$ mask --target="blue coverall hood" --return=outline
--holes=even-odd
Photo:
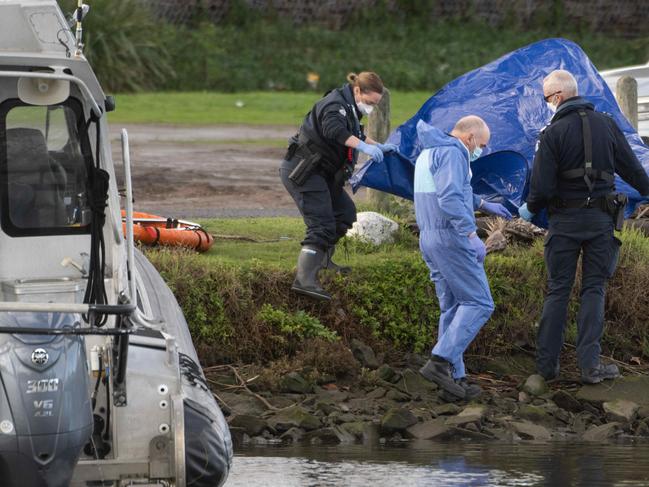
[[[420,120],[417,124],[416,128],[418,137],[422,145],[422,150],[428,148],[448,146],[455,146],[463,150],[467,155],[467,162],[468,160],[468,150],[460,140],[446,133],[439,129]]]

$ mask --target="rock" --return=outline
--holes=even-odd
[[[531,401],[531,397],[528,393],[524,391],[520,391],[518,395],[518,401],[521,403],[528,403]]]
[[[610,402],[603,402],[603,408],[609,421],[615,421],[623,423],[633,421],[639,408],[637,404],[631,401],[621,399]]]
[[[378,245],[385,243],[393,243],[395,235],[399,228],[397,223],[376,212],[362,212],[357,214],[357,219],[350,230],[345,234],[349,237],[356,238],[362,241]]]
[[[487,407],[483,405],[468,405],[460,413],[455,416],[447,418],[446,424],[452,426],[462,426],[471,423],[481,423],[481,422],[487,411]]]
[[[582,411],[583,407],[581,403],[572,395],[566,391],[562,390],[559,390],[553,394],[551,398],[554,403],[560,408],[570,412],[577,413]]]
[[[364,443],[373,444],[377,443],[380,436],[380,433],[378,425],[371,422],[363,422],[357,421],[355,422],[343,424],[339,426],[352,435],[358,440],[360,440]]]
[[[583,440],[588,441],[600,442],[605,441],[614,436],[619,432],[621,424],[616,422],[612,422],[597,426],[591,426],[583,435]]]
[[[329,415],[336,411],[338,411],[338,409],[331,401],[325,400],[318,400],[315,405],[315,409],[322,412],[325,415]]]
[[[236,415],[230,420],[229,425],[230,427],[241,428],[245,431],[244,432],[250,436],[257,436],[261,434],[264,430],[268,428],[267,422],[255,416],[247,415]]]
[[[637,417],[640,419],[649,419],[649,406],[640,406],[637,412]]]
[[[381,379],[387,382],[391,382],[394,377],[398,375],[396,371],[393,368],[386,364],[382,364],[377,371],[377,376]]]
[[[338,444],[342,443],[347,444],[355,442],[355,437],[344,429],[335,425],[334,427],[323,428],[306,433],[301,440],[304,443],[315,445]]]
[[[635,430],[635,434],[638,436],[642,436],[645,437],[649,436],[649,425],[647,421],[640,421],[638,425]]]
[[[228,406],[232,415],[247,415],[258,416],[264,413],[267,409],[260,400],[252,396],[245,394],[237,394],[224,392],[220,392],[219,396]]]
[[[397,383],[397,387],[404,392],[411,395],[420,394],[424,395],[436,391],[438,387],[435,383],[428,381],[417,372],[407,369],[403,372],[401,380]]]
[[[369,400],[374,400],[379,399],[385,396],[386,392],[386,389],[382,387],[377,387],[379,388],[374,389],[367,393],[366,398]]]
[[[511,425],[512,429],[522,438],[540,441],[546,441],[551,439],[551,434],[549,430],[543,426],[532,423],[528,421],[519,421],[517,422],[512,422]]]
[[[315,391],[317,398],[323,400],[338,404],[342,403],[346,401],[350,398],[349,392],[337,390],[329,390],[322,388],[316,388]]]
[[[364,367],[371,369],[376,369],[379,367],[379,363],[372,348],[357,339],[353,339],[351,342],[351,348],[354,358]]]
[[[284,443],[292,444],[297,443],[301,440],[304,435],[305,431],[299,428],[293,427],[285,432],[280,436],[280,440]]]
[[[445,403],[435,407],[430,410],[435,416],[452,415],[459,413],[460,407],[454,404],[450,403]]]
[[[547,423],[549,419],[547,411],[539,407],[530,405],[521,405],[516,415],[521,418],[531,421],[535,423]]]
[[[244,428],[230,426],[229,428],[233,445],[235,449],[240,447],[249,440],[249,436],[245,432]]]
[[[640,406],[649,406],[649,377],[645,376],[628,376],[612,381],[608,381],[595,385],[586,385],[580,388],[576,396],[577,400],[598,403],[613,401],[617,399],[623,399],[634,402]]]
[[[291,372],[281,378],[279,385],[281,391],[289,393],[306,394],[313,392],[313,385],[309,382],[300,374],[296,372]]]
[[[522,390],[532,396],[540,396],[547,392],[548,388],[546,383],[542,376],[534,374],[529,376],[522,387]]]
[[[410,395],[400,391],[398,390],[392,389],[387,392],[387,393],[385,397],[388,399],[398,402],[405,402],[410,401],[411,397]]]
[[[286,431],[292,427],[297,427],[309,431],[319,428],[321,425],[320,419],[310,413],[300,406],[296,406],[281,412],[277,415],[269,419],[268,424],[276,430],[281,432]]]
[[[563,409],[556,409],[558,410],[552,412],[552,415],[558,420],[564,423],[565,424],[570,424],[572,420],[572,414],[567,411]]]
[[[410,426],[406,431],[406,435],[411,438],[424,440],[443,439],[448,438],[452,427],[444,423],[444,418],[437,418],[432,420]]]
[[[411,411],[403,408],[392,408],[381,418],[381,429],[389,433],[407,430],[405,429],[417,423],[417,419]]]

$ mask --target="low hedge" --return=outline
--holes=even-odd
[[[367,261],[356,259],[353,273],[346,277],[324,274],[323,281],[334,297],[330,303],[321,303],[300,297],[290,291],[293,272],[276,264],[253,260],[238,265],[186,252],[170,250],[151,250],[146,253],[174,292],[188,320],[192,335],[204,365],[219,363],[265,363],[304,352],[315,337],[347,344],[353,338],[364,340],[388,358],[396,358],[409,351],[426,352],[434,342],[439,311],[433,285],[429,280],[428,271],[419,254],[410,242],[399,253],[392,252],[383,259],[367,253]],[[504,251],[487,257],[485,264],[497,310],[471,346],[472,353],[490,357],[510,353],[517,347],[533,347],[537,321],[541,314],[545,284],[542,240],[529,247],[513,245]],[[647,335],[648,302],[645,296],[649,273],[649,241],[636,231],[628,230],[621,234],[623,245],[618,270],[610,285],[606,309],[607,328],[603,342],[604,352],[626,361],[632,356],[649,358],[649,341]],[[576,336],[577,289],[570,306],[567,342],[574,343]]]

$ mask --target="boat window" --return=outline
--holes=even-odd
[[[89,233],[91,212],[88,206],[87,189],[87,159],[90,153],[87,137],[84,129],[81,106],[71,99],[62,104],[51,106],[30,106],[16,100],[11,100],[0,105],[0,135],[4,148],[0,157],[2,173],[2,228],[8,235],[17,236]]]

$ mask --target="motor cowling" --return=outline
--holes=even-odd
[[[89,440],[93,428],[88,371],[83,337],[71,335],[62,336],[34,335],[0,335],[0,477],[3,487],[68,487],[83,447]],[[72,314],[50,313],[0,313],[0,326],[37,327],[48,329],[80,326],[80,316]]]

